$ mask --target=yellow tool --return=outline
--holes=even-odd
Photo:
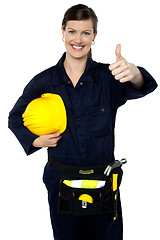
[[[100,180],[88,180],[85,179],[81,180],[63,180],[63,183],[68,186],[73,188],[77,188],[92,189],[102,188],[105,185],[106,181]]]
[[[83,195],[79,195],[81,196],[77,199],[82,201],[82,208],[86,209],[88,205],[88,203],[92,203],[91,204],[93,203],[93,199],[90,195],[86,194],[81,194]]]
[[[84,194],[80,195],[80,197],[78,199],[85,202],[92,203],[93,203],[93,199],[90,195],[86,194]]]
[[[118,192],[117,188],[118,174],[119,168],[122,168],[120,167],[128,161],[124,158],[120,160],[116,160],[110,163],[106,168],[104,172],[104,173],[106,176],[110,176],[112,173],[112,181],[113,197],[113,210],[114,208],[113,214],[113,218],[114,222],[116,220],[118,215],[117,212],[117,204]]]
[[[114,210],[113,217],[114,222],[117,218],[117,193],[118,195],[117,187],[118,173],[113,173],[112,176],[112,181],[113,195],[113,203],[115,211]]]

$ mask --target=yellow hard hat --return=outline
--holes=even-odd
[[[81,195],[80,196],[78,199],[79,200],[90,203],[93,203],[93,199],[90,195],[86,194],[83,194]]]
[[[53,133],[60,132],[61,133],[65,131],[67,123],[67,119],[65,107],[62,99],[59,95],[50,93],[45,93],[41,95],[41,97],[35,99],[30,102],[26,108],[25,111],[22,116],[24,124],[31,132],[39,136]]]

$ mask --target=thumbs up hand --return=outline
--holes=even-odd
[[[126,59],[122,57],[121,52],[121,45],[119,44],[117,44],[115,51],[116,58],[116,62],[110,65],[109,68],[109,69],[116,80],[118,80],[122,83],[129,81],[131,81],[135,87],[136,88],[138,89],[142,87],[143,83],[143,77],[141,73],[137,67],[133,64],[128,62],[127,61]]]

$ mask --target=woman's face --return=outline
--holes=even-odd
[[[91,47],[92,42],[95,38],[97,33],[94,34],[93,31],[93,25],[92,20],[88,19],[90,20],[86,20],[78,21],[76,20],[72,21],[68,21],[65,30],[62,29],[63,38],[65,39],[65,45],[67,54],[74,58],[81,58],[86,57]]]

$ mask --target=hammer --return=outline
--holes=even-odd
[[[104,172],[105,175],[109,176],[111,172],[112,171],[114,171],[112,170],[120,167],[124,164],[127,163],[127,160],[124,158],[120,160],[116,160],[110,163],[107,167]]]
[[[118,193],[117,188],[118,172],[112,174],[112,181],[113,197],[113,221],[115,221],[116,220],[118,215],[117,214],[117,201]],[[109,176],[112,171],[117,168],[120,168],[123,164],[127,163],[127,160],[124,158],[120,160],[116,160],[110,163],[107,167],[104,172],[105,175]]]

